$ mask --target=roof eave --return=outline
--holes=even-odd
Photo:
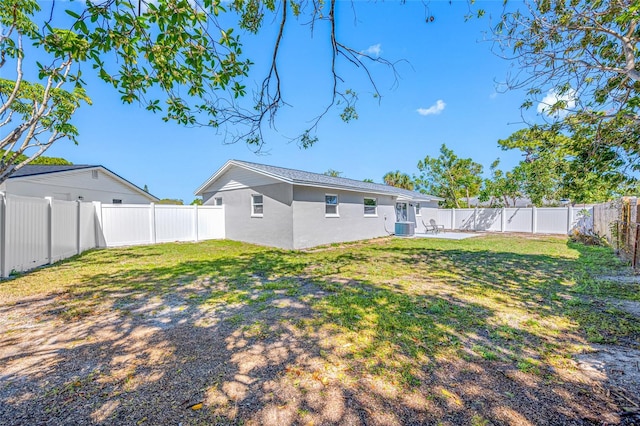
[[[95,169],[96,170],[100,169],[113,178],[117,179],[130,188],[153,201],[159,201],[159,198],[145,191],[129,181],[101,165],[96,165],[92,166],[90,165],[85,167],[79,167],[72,169],[66,170],[50,171],[38,173],[31,174],[22,176],[8,177],[12,180],[15,180],[32,178],[36,176],[41,176],[50,174],[61,173],[73,173],[79,171],[83,171]]]
[[[292,183],[295,185],[312,187],[321,188],[332,190],[340,190],[353,192],[364,193],[379,195],[386,195],[396,197],[399,195],[391,191],[373,190],[374,189],[359,188],[341,185],[336,185],[317,183],[305,181],[295,180]]]
[[[229,160],[219,169],[203,184],[193,193],[197,196],[201,196],[204,194],[204,190],[208,188],[212,184],[223,174],[232,166],[240,167],[265,176],[284,182],[293,183],[292,181],[285,178],[281,176],[258,169],[250,166],[246,164],[240,163],[233,160]]]

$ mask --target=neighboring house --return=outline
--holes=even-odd
[[[123,204],[145,204],[159,201],[156,197],[150,194],[104,167],[97,165],[26,165],[11,175],[0,186],[0,191],[13,195],[36,197],[52,197],[59,200],[78,201],[99,201],[104,203]]]
[[[393,233],[395,222],[415,222],[417,231],[424,230],[423,223],[436,218],[437,205],[441,198],[384,185],[272,166],[234,160],[229,160],[194,193],[203,197],[203,205],[224,205],[226,237],[230,239],[289,249],[297,249],[332,243],[358,240],[384,236]]]

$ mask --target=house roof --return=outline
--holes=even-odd
[[[145,191],[141,188],[101,165],[34,165],[28,164],[9,175],[8,179],[14,179],[48,174],[74,171],[84,169],[101,169],[107,174],[116,179],[121,181],[125,185],[138,192],[149,197],[152,201],[158,201],[159,199],[153,195]]]
[[[8,179],[27,176],[31,176],[50,173],[63,172],[74,170],[97,167],[102,167],[95,165],[26,165],[9,175]]]
[[[441,198],[427,194],[424,194],[387,185],[360,181],[346,178],[329,176],[322,174],[249,162],[234,160],[230,160],[216,172],[196,191],[196,195],[202,195],[203,191],[232,166],[241,167],[288,183],[305,186],[311,186],[369,193],[391,195],[396,196],[400,199],[419,201],[441,201]]]

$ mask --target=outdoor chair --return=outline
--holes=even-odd
[[[441,225],[437,224],[435,220],[431,219],[428,224],[423,221],[424,222],[422,222],[425,227],[425,233],[432,233],[437,234],[441,231],[444,231],[444,225]]]

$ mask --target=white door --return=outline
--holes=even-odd
[[[395,211],[396,209],[396,221],[399,222],[406,222],[408,221],[407,208],[407,203],[405,202],[398,202],[397,201]]]

